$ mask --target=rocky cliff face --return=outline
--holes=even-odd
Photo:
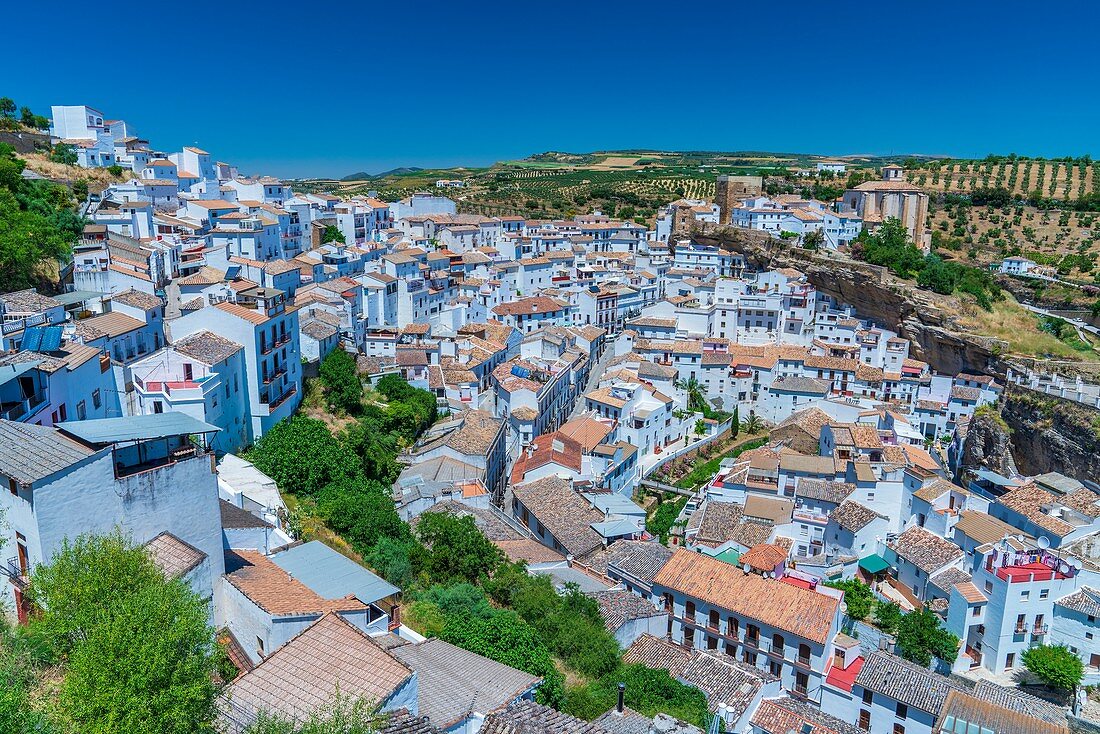
[[[1078,479],[1092,478],[1100,474],[1100,411],[1076,403],[1015,386],[1009,386],[1002,400],[1001,415],[1012,431],[1012,454],[1021,473],[1031,475],[1052,471],[1057,471]]]
[[[925,291],[892,276],[883,268],[856,261],[838,253],[813,251],[792,247],[761,232],[725,228],[693,236],[696,241],[741,253],[754,266],[772,269],[788,267],[805,273],[808,279],[818,290],[855,307],[861,316],[872,319],[911,341],[911,353],[916,358],[928,362],[935,370],[953,374],[963,371],[1003,374],[1004,367],[996,357],[1006,345],[1000,341],[963,331],[952,319],[949,306],[957,306],[957,299]]]
[[[960,462],[960,473],[981,469],[991,470],[1005,476],[1011,477],[1017,474],[1017,468],[1011,452],[1010,432],[1007,425],[994,414],[980,412],[970,421],[969,428],[963,446],[962,456]]]

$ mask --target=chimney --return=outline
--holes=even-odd
[[[618,684],[618,697],[617,701],[616,712],[621,716],[624,712],[625,690],[626,685],[623,681]]]

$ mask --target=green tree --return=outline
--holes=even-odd
[[[72,192],[77,201],[82,203],[87,200],[89,192],[88,184],[87,180],[79,179],[72,183]]]
[[[897,626],[897,652],[903,657],[927,668],[934,656],[948,663],[954,663],[958,652],[959,638],[941,626],[939,618],[931,611],[926,608],[903,615]]]
[[[365,559],[368,565],[384,578],[392,584],[403,589],[408,588],[413,583],[413,570],[411,558],[411,549],[416,543],[415,539],[401,540],[383,536],[371,550]]]
[[[27,105],[20,108],[20,120],[26,127],[35,127],[36,117],[31,109]]]
[[[1022,661],[1029,671],[1052,688],[1074,691],[1080,684],[1084,674],[1083,664],[1080,658],[1063,645],[1039,645],[1025,650],[1022,655]]]
[[[0,97],[0,115],[9,119],[14,118],[17,107],[16,103],[10,97]]]
[[[817,249],[825,244],[825,238],[823,230],[814,230],[805,234],[802,239],[802,245],[808,249]]]
[[[9,628],[0,620],[0,731],[15,734],[51,734],[55,729],[45,714],[32,704],[31,692],[39,683],[42,675],[36,664],[36,655],[25,631]]]
[[[124,172],[123,166],[116,164],[107,167],[107,170],[110,175],[117,178],[122,176]]]
[[[901,611],[897,604],[891,602],[877,601],[875,605],[874,618],[875,625],[885,632],[891,634],[895,633],[900,622],[902,615]]]
[[[84,221],[71,210],[71,196],[66,188],[46,181],[26,181],[21,177],[26,163],[14,155],[14,149],[5,144],[0,144],[0,292],[25,288],[35,284],[38,265],[49,258],[56,260],[67,254],[84,227]]]
[[[563,676],[555,667],[549,652],[538,633],[511,611],[500,610],[487,619],[468,619],[457,617],[448,619],[440,638],[455,645],[531,674],[542,677],[544,681],[537,693],[539,701],[550,706],[560,706],[563,694]]]
[[[461,582],[456,584],[446,585],[433,585],[423,592],[417,595],[417,599],[436,606],[447,617],[457,616],[474,619],[486,619],[496,612],[483,589],[467,582]]]
[[[460,518],[446,512],[426,512],[420,516],[416,529],[416,535],[421,545],[414,548],[413,565],[417,572],[436,582],[465,581],[473,583],[491,575],[504,559],[503,552],[486,538],[475,525],[474,518],[470,516]]]
[[[257,720],[246,729],[244,734],[377,734],[386,723],[386,717],[377,713],[375,703],[364,699],[353,699],[338,693],[332,700],[313,711],[301,720],[297,720],[262,712]]]
[[[59,700],[66,717],[84,734],[188,734],[212,730],[216,661],[213,629],[207,625],[207,605],[180,580],[167,581],[162,577],[159,581],[113,601],[111,615],[91,628],[70,655]]]
[[[105,535],[82,536],[73,541],[64,541],[60,550],[49,564],[37,566],[33,569],[27,594],[30,602],[44,611],[35,621],[35,630],[59,656],[68,654],[79,641],[87,637],[92,627],[101,622],[105,610],[110,610],[115,600],[127,597],[146,587],[155,585],[163,578],[143,552],[135,551],[129,541],[119,533]]]
[[[282,491],[297,495],[312,495],[331,483],[361,477],[361,463],[335,438],[323,421],[299,415],[277,424],[247,452],[247,457],[255,466],[274,480]]]
[[[372,481],[344,479],[328,485],[317,494],[317,505],[319,513],[329,526],[350,542],[360,554],[366,554],[383,538],[401,541],[407,540],[409,533],[408,526],[399,517],[388,489],[377,482]]]
[[[59,143],[53,147],[49,157],[50,160],[56,163],[67,165],[76,165],[78,161],[78,157],[76,152],[72,145],[65,143]]]
[[[363,391],[357,372],[355,359],[342,348],[336,348],[322,361],[319,368],[319,376],[325,387],[326,398],[331,408],[350,413],[357,413],[361,406]]]
[[[58,699],[59,714],[75,730],[92,734],[155,733],[181,734],[208,731],[213,718],[214,678],[219,657],[212,627],[207,626],[208,607],[183,581],[166,579],[153,565],[145,551],[116,533],[104,536],[83,536],[65,544],[49,563],[34,568],[27,594],[40,611],[33,628],[49,645],[51,654],[65,661],[65,675]]]
[[[695,378],[688,378],[687,380],[676,380],[676,387],[682,390],[686,393],[688,400],[688,409],[694,412],[706,412],[707,407],[705,390],[701,383]]]
[[[847,615],[854,620],[864,620],[871,612],[875,598],[870,586],[855,578],[846,580],[827,582],[827,586],[841,590],[845,593],[843,600],[847,608]]]
[[[740,431],[741,431],[747,434],[753,434],[761,432],[764,430],[764,424],[762,419],[758,416],[754,414],[751,414],[743,420],[740,425]]]
[[[398,477],[402,468],[395,458],[398,450],[394,437],[384,431],[380,422],[363,418],[348,424],[342,437],[342,442],[346,448],[360,459],[363,475],[367,478],[379,481],[390,486]]]
[[[345,237],[338,227],[331,225],[326,225],[322,233],[321,244],[325,244],[331,242],[338,242],[345,245]]]

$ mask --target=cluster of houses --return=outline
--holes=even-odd
[[[393,374],[434,394],[443,417],[398,457],[403,469],[391,492],[400,517],[413,523],[426,511],[468,516],[511,559],[595,598],[627,661],[662,669],[703,691],[717,722],[738,734],[973,734],[1066,734],[1067,711],[985,679],[1019,668],[1023,651],[1038,643],[1064,644],[1082,659],[1089,680],[1100,680],[1100,494],[1068,476],[959,475],[960,443],[976,410],[997,401],[1004,387],[988,375],[941,375],[910,355],[910,342],[822,292],[795,270],[756,271],[739,254],[683,237],[693,222],[725,224],[842,247],[885,216],[900,216],[920,242],[927,203],[896,166],[845,195],[843,205],[749,192],[732,202],[676,201],[658,216],[655,229],[595,213],[549,221],[465,214],[439,194],[417,194],[399,202],[296,192],[277,178],[247,177],[199,149],[155,152],[125,124],[84,106],[54,108],[54,136],[75,146],[81,166],[123,166],[134,176],[101,192],[73,258],[70,289],[53,296],[29,290],[0,294],[0,481],[4,481],[4,600],[23,619],[28,572],[54,556],[66,537],[121,528],[145,546],[157,566],[210,601],[211,617],[240,672],[218,704],[226,731],[244,731],[265,711],[304,716],[336,692],[368,699],[390,714],[388,733],[702,734],[669,716],[650,719],[620,704],[590,723],[534,703],[540,679],[414,631],[401,623],[401,590],[322,543],[294,541],[277,485],[237,454],[298,409],[306,377],[335,349],[351,352],[364,379]],[[769,427],[768,443],[730,459],[688,499],[666,545],[650,534],[635,490],[667,461],[728,436],[736,415]],[[904,610],[930,608],[962,642],[954,664],[926,670],[894,655],[888,636],[848,619],[842,592],[824,583],[855,577]]]

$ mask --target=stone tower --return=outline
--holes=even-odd
[[[715,202],[720,206],[719,223],[724,225],[730,223],[732,210],[740,198],[760,195],[763,190],[763,179],[759,176],[742,176],[718,175],[716,183],[716,189]]]

